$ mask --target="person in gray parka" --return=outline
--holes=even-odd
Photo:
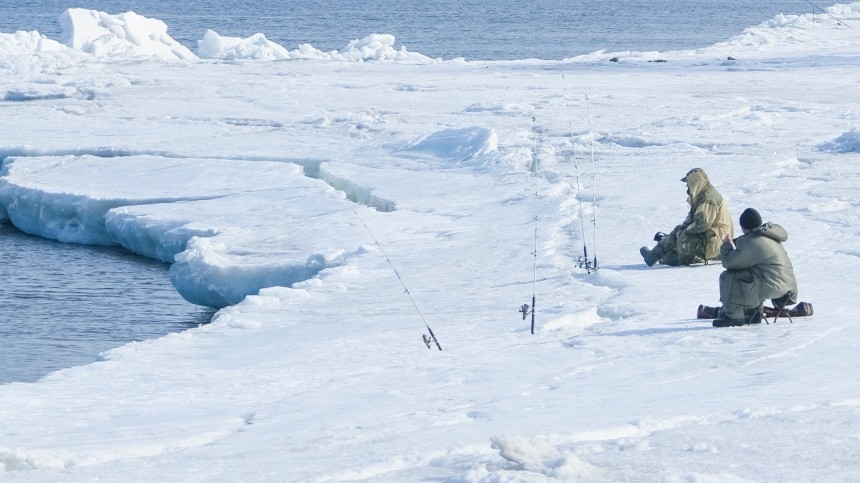
[[[721,273],[719,281],[720,299],[723,304],[721,316],[712,322],[714,327],[738,326],[762,321],[760,307],[765,299],[786,299],[785,306],[797,302],[798,290],[796,280],[791,262],[782,243],[789,239],[785,229],[779,225],[769,222],[763,224],[761,216],[755,209],[747,208],[740,217],[740,224],[744,234],[733,242],[730,236],[726,236],[720,248],[722,264],[726,270]]]

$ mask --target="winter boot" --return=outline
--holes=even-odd
[[[812,304],[804,302],[800,302],[794,308],[789,311],[790,315],[795,316],[809,316],[813,315],[813,308]]]
[[[703,305],[699,305],[697,312],[697,319],[714,319],[718,318],[721,314],[721,307],[711,307]]]
[[[735,319],[728,317],[724,312],[719,318],[715,319],[712,323],[713,327],[731,327],[747,325],[747,321],[745,318]]]
[[[654,249],[650,249],[644,246],[640,248],[640,252],[646,264],[650,267],[656,264],[660,259],[663,252],[658,244]]]
[[[762,320],[763,316],[763,310],[761,306],[757,308],[753,309],[744,309],[745,319],[747,324],[760,324]]]

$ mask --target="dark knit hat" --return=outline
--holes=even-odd
[[[740,225],[743,229],[750,230],[754,229],[762,225],[762,219],[759,213],[755,209],[751,208],[746,208],[740,216]]]

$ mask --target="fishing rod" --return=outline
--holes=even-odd
[[[822,8],[808,0],[804,0],[805,2],[813,7],[813,17],[816,8],[830,17],[840,25],[843,25],[849,28],[854,28],[843,19],[842,19],[835,16],[826,10]]]
[[[588,95],[585,94],[587,119],[590,136],[591,175],[592,205],[593,244],[594,248],[593,257],[593,261],[589,264],[587,253],[585,253],[585,261],[588,274],[598,269],[597,254],[597,215],[596,192],[595,169],[594,142],[594,135],[592,127],[590,108],[590,101]]]
[[[530,313],[531,315],[531,327],[530,331],[533,336],[535,325],[536,282],[536,271],[538,247],[538,216],[539,212],[538,183],[538,178],[537,173],[539,161],[538,148],[539,150],[539,139],[536,124],[536,117],[532,115],[532,132],[534,140],[534,147],[532,153],[532,163],[531,170],[535,179],[534,194],[535,205],[534,224],[534,249],[532,253],[533,257],[533,291],[531,307],[527,304],[523,304],[519,309],[524,321]]]
[[[385,258],[385,261],[389,264],[403,288],[413,305],[420,318],[424,324],[429,334],[422,334],[423,343],[431,350],[431,343],[435,345],[439,351],[442,351],[441,346],[409,290],[397,269],[393,264],[374,234],[367,224],[355,208],[353,208],[353,211],[373,240],[375,244]]]
[[[589,258],[588,252],[584,213],[583,212],[583,196],[581,188],[579,166],[579,158],[574,139],[571,111],[566,90],[566,77],[562,73],[563,83],[563,93],[566,100],[566,107],[573,154],[575,172],[576,188],[576,197],[578,204],[579,217],[581,222],[581,231],[583,243],[583,254],[578,257],[576,265],[580,268],[585,268],[589,274],[598,269],[596,253],[596,197],[594,189],[595,178],[594,175],[594,158],[593,135],[591,136],[592,184],[592,221],[594,229],[594,246],[595,248],[593,260]],[[589,131],[591,134],[591,129],[590,108],[587,108]],[[586,94],[586,101],[588,107],[588,97]]]

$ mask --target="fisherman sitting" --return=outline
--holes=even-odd
[[[720,258],[720,243],[723,237],[733,237],[733,224],[727,207],[721,195],[710,182],[705,172],[700,168],[693,168],[681,181],[687,184],[687,200],[690,205],[690,210],[684,222],[676,227],[667,235],[658,232],[654,240],[659,242],[652,250],[642,246],[640,253],[649,267],[659,262],[669,266],[687,265],[700,261],[712,260]]]
[[[730,236],[726,236],[720,249],[723,267],[727,269],[721,273],[719,281],[720,299],[723,303],[721,314],[713,323],[714,327],[738,326],[761,322],[762,304],[765,299],[773,299],[775,305],[781,309],[796,302],[798,293],[797,285],[791,262],[782,244],[788,237],[786,230],[779,225],[772,223],[762,224],[762,218],[755,209],[747,208],[740,217],[740,225],[744,234],[733,242]]]

